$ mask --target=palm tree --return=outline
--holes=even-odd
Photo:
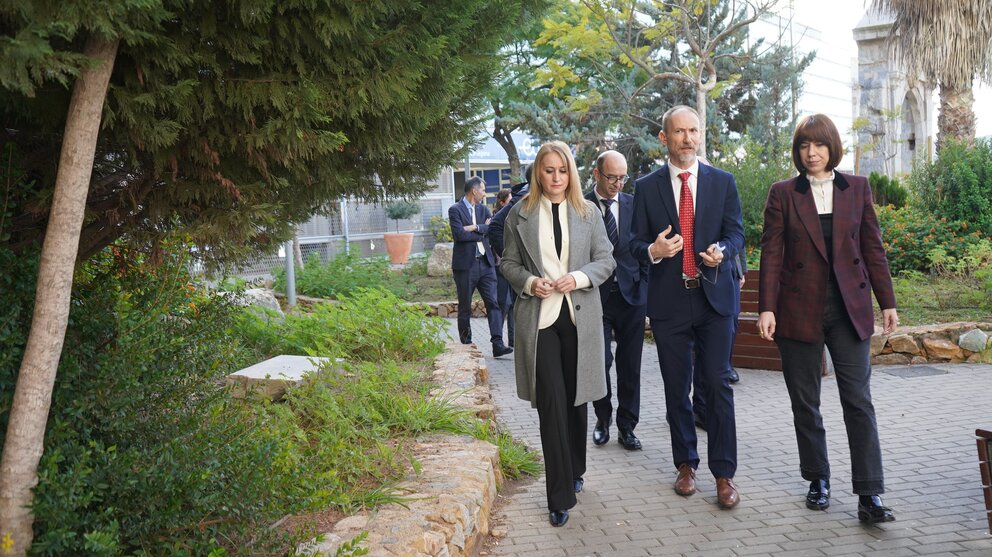
[[[910,74],[938,84],[940,89],[940,108],[938,118],[938,149],[947,138],[973,143],[975,136],[975,120],[972,85],[976,76],[986,82],[992,81],[992,2],[969,0],[873,0],[872,7],[875,11],[891,13],[895,18],[890,35],[898,56],[905,62]]]

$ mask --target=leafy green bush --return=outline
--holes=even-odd
[[[932,269],[931,252],[936,249],[942,249],[947,255],[957,258],[965,255],[969,247],[983,240],[983,234],[965,222],[950,222],[944,218],[939,218],[932,214],[909,206],[895,209],[890,206],[876,208],[891,271],[895,273],[908,270],[928,272]]]
[[[430,218],[429,225],[429,229],[435,239],[436,242],[453,242],[453,235],[450,227],[450,223],[449,219],[441,215],[435,215]]]
[[[309,495],[295,476],[298,457],[285,423],[258,412],[246,403],[229,400],[217,379],[249,363],[249,355],[225,334],[239,311],[221,299],[206,299],[190,284],[183,260],[171,259],[158,267],[121,265],[109,249],[77,269],[68,331],[54,392],[34,502],[35,534],[32,555],[203,555],[223,549],[237,554],[287,547],[287,539],[266,527],[291,509],[303,507]],[[3,253],[5,288],[0,289],[0,342],[5,350],[0,364],[0,407],[9,408],[33,296],[34,258],[18,259]]]
[[[334,299],[360,288],[383,288],[398,294],[404,292],[402,285],[396,280],[395,275],[389,272],[389,261],[384,258],[375,258],[363,259],[353,253],[342,251],[324,265],[317,254],[311,254],[303,267],[296,270],[296,291],[300,294],[316,297]],[[274,274],[274,290],[286,292],[285,269],[275,269]]]
[[[415,215],[420,213],[422,209],[420,204],[416,201],[406,199],[402,199],[391,202],[385,206],[385,212],[387,217],[393,220],[398,233],[398,228],[399,220],[411,218]]]
[[[261,356],[267,357],[278,354],[316,355],[366,361],[413,361],[430,359],[441,353],[444,345],[440,338],[446,326],[442,319],[425,317],[423,308],[407,304],[387,291],[370,288],[358,288],[350,294],[339,297],[339,303],[316,304],[310,311],[289,313],[281,324],[252,312],[243,312],[237,330],[243,342]]]
[[[986,140],[978,140],[974,147],[952,141],[946,142],[941,148],[934,163],[919,165],[910,176],[909,181],[914,192],[918,195],[921,208],[939,218],[944,218],[951,222],[960,221],[979,230],[985,237],[992,236],[992,144]]]
[[[899,182],[897,178],[890,179],[887,175],[882,174],[873,171],[869,176],[869,182],[872,192],[874,203],[882,206],[891,205],[897,208],[905,206],[908,198],[908,192]]]

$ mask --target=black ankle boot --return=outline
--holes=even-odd
[[[819,479],[811,481],[809,490],[806,496],[806,507],[812,510],[824,510],[828,508],[830,504],[830,485],[828,479]]]
[[[860,522],[874,523],[894,521],[895,519],[893,512],[890,508],[884,506],[878,495],[863,495],[859,497],[858,510],[858,518]]]

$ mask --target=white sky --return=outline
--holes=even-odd
[[[828,36],[837,37],[838,47],[850,52],[852,56],[856,56],[856,45],[853,38],[852,31],[871,4],[870,0],[832,0],[828,3],[821,0],[779,0],[779,6],[793,5],[797,21],[818,29]],[[976,136],[992,136],[992,87],[982,85],[976,81],[974,109],[977,117]],[[935,99],[936,106],[939,111],[939,100]],[[936,126],[934,121],[934,130],[936,133]]]

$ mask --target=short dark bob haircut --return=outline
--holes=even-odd
[[[805,142],[821,143],[827,146],[829,151],[829,160],[826,167],[826,171],[831,171],[838,166],[843,156],[843,145],[838,131],[835,125],[825,114],[815,114],[802,117],[796,127],[792,143],[792,160],[799,173],[805,174],[806,170],[802,163],[800,155],[800,145]]]

